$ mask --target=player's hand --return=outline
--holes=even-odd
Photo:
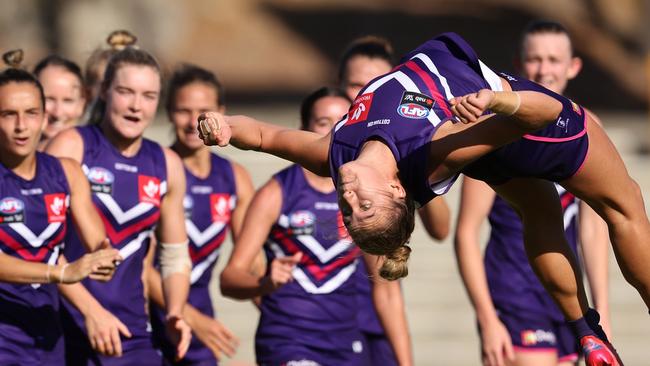
[[[476,93],[469,94],[459,97],[452,98],[450,101],[452,113],[464,124],[476,122],[481,115],[488,109],[495,97],[495,92],[489,89],[482,89]]]
[[[59,269],[55,269],[52,274],[59,283],[73,283],[78,282],[87,277],[104,282],[109,281],[112,277],[118,264],[122,259],[118,250],[106,246],[106,244],[102,244],[104,249],[100,249],[94,252],[85,254],[77,260],[65,265]]]
[[[504,324],[497,318],[496,318],[481,325],[481,338],[482,356],[483,366],[506,366],[506,359],[511,362],[514,362],[515,357],[511,339],[508,331]]]
[[[194,335],[206,346],[211,350],[217,360],[221,360],[223,354],[229,357],[233,357],[239,344],[238,338],[218,320],[204,314],[199,311],[190,305],[186,305],[184,313],[188,323],[192,329]]]
[[[92,307],[89,311],[85,313],[85,322],[88,338],[93,349],[103,355],[122,357],[122,348],[120,334],[125,337],[129,338],[132,336],[128,328],[115,316],[104,308],[99,306]]]
[[[292,272],[294,268],[300,261],[302,257],[302,252],[298,252],[293,255],[288,257],[283,257],[275,258],[271,263],[270,273],[262,279],[263,284],[262,285],[265,289],[264,293],[269,293],[275,291],[280,287],[293,280]]]
[[[229,143],[232,136],[232,131],[225,118],[221,113],[215,112],[207,112],[201,114],[199,117],[197,129],[198,129],[199,136],[203,141],[205,145],[210,145],[227,146]]]
[[[187,323],[185,322],[183,318],[177,315],[168,315],[165,321],[166,331],[169,338],[176,347],[176,361],[179,361],[184,358],[189,348],[191,340],[191,329]]]

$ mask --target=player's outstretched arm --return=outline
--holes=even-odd
[[[261,151],[292,161],[321,176],[329,176],[328,159],[328,154],[330,139],[330,135],[322,136],[312,132],[287,128],[264,122],[245,116],[225,116],[216,112],[203,113],[199,118],[199,134],[206,145],[213,145],[226,146],[230,144],[240,149]]]

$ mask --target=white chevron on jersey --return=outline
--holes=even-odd
[[[24,223],[12,223],[8,225],[34,248],[41,247],[45,241],[51,239],[52,235],[59,229],[62,224],[63,223],[58,222],[54,223],[50,223],[39,235],[34,234]]]
[[[503,87],[502,85],[501,78],[492,70],[487,66],[479,59],[479,64],[484,78],[488,83],[493,91],[503,91]]]
[[[321,263],[326,263],[340,254],[346,251],[352,245],[352,241],[349,239],[341,239],[329,248],[327,249],[322,246],[318,241],[310,235],[297,235],[296,238],[314,254],[317,256]],[[278,221],[279,225],[285,228],[289,228],[289,219],[287,215],[282,214]],[[270,238],[269,241],[274,242]]]
[[[564,215],[563,217],[564,221],[564,225],[565,231],[571,224],[573,219],[578,215],[579,211],[579,203],[580,202],[576,201],[568,205],[564,210]]]
[[[146,230],[139,233],[138,236],[122,247],[119,251],[120,256],[125,260],[131,255],[136,252],[140,249],[144,241],[152,232],[152,230]]]
[[[206,230],[201,231],[197,228],[191,220],[187,219],[185,220],[187,233],[189,237],[192,241],[197,247],[201,247],[217,235],[222,232],[227,223],[223,222],[214,222],[205,229]]]
[[[117,202],[113,198],[110,194],[102,193],[95,193],[96,197],[100,200],[111,214],[114,219],[121,225],[142,215],[151,210],[154,206],[153,204],[146,202],[140,202],[126,211],[127,212],[123,211]]]
[[[416,58],[421,60],[429,70],[429,71],[433,73],[438,77],[443,88],[445,92],[445,97],[449,100],[455,96],[452,94],[446,78],[441,74],[435,65],[432,61],[427,55],[422,53],[418,53],[410,59],[412,60]]]
[[[50,257],[47,261],[48,266],[49,265],[56,265],[59,256],[60,246],[56,245],[53,249],[52,253]],[[38,289],[43,284],[37,283],[33,283],[35,284],[31,284],[31,285],[34,289]]]
[[[207,257],[200,263],[193,266],[190,279],[191,284],[194,284],[203,274],[209,267],[218,257],[220,252],[220,248],[217,248]]]
[[[344,267],[334,276],[320,286],[316,286],[309,278],[299,267],[295,266],[292,271],[292,276],[301,287],[307,292],[313,294],[327,294],[332,292],[338,288],[349,279],[356,269],[358,259],[356,259],[351,263]],[[270,242],[270,249],[275,253],[276,258],[285,257],[284,253],[279,245],[273,242]]]

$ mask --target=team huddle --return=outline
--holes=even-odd
[[[609,237],[623,274],[650,308],[650,249],[643,240],[650,237],[650,227],[638,185],[628,175],[623,162],[593,113],[562,95],[568,81],[578,74],[581,66],[565,29],[558,23],[537,20],[521,33],[519,75],[493,72],[455,32],[437,35],[395,62],[390,43],[375,36],[359,38],[348,45],[340,61],[337,87],[322,87],[305,97],[300,108],[301,128],[293,130],[247,117],[225,115],[224,87],[213,72],[192,64],[179,65],[165,83],[157,59],[136,45],[136,36],[121,30],[108,36],[109,47],[94,51],[83,72],[74,62],[53,54],[40,61],[31,73],[22,67],[22,50],[4,53],[6,68],[0,75],[0,364],[7,365],[213,365],[236,352],[239,339],[219,321],[207,288],[228,231],[235,247],[219,279],[223,296],[251,300],[261,312],[254,343],[258,366],[413,365],[412,348],[399,278],[408,275],[409,241],[418,213],[429,236],[440,241],[449,234],[450,212],[443,196],[462,174],[462,193],[455,243],[459,269],[478,319],[482,365],[575,365],[581,357],[587,365],[623,365],[610,341],[606,277]],[[214,153],[208,145],[230,146],[269,153],[295,162],[255,190],[245,167]],[[168,148],[142,136],[155,117],[164,89],[164,108],[176,137]],[[585,294],[577,258],[579,241],[591,286],[592,308]],[[492,229],[483,261],[478,242],[478,229],[486,217]]]

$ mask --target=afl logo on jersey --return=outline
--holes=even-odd
[[[191,214],[194,204],[194,200],[191,195],[185,195],[183,201],[183,206],[186,218],[190,218]]]
[[[48,215],[48,223],[60,222],[64,222],[66,218],[67,207],[66,200],[66,195],[63,193],[57,193],[53,194],[47,194],[44,196],[45,204]]]
[[[315,229],[315,224],[316,218],[315,214],[310,211],[304,210],[300,210],[291,213],[289,217],[289,224],[293,235],[312,235]]]
[[[365,121],[367,119],[374,95],[374,93],[366,93],[356,98],[353,103],[348,113],[348,122],[345,124],[349,125]]]
[[[219,193],[219,194],[210,194],[211,212],[213,222],[229,222],[230,218],[231,210],[230,201],[231,203],[231,198],[230,194]]]
[[[91,185],[91,191],[98,193],[103,193],[112,194],[112,187],[114,180],[114,176],[112,172],[102,167],[92,167],[88,173],[88,179]]]
[[[404,117],[414,119],[423,119],[429,116],[431,110],[435,103],[433,98],[423,94],[406,91],[403,94],[400,104],[397,109],[398,114]]]
[[[140,202],[150,203],[156,206],[160,206],[160,199],[161,195],[160,188],[160,181],[158,178],[144,175],[138,175],[138,186],[139,196]]]
[[[24,203],[20,200],[16,198],[12,197],[7,197],[0,200],[0,224],[5,223],[16,223],[25,221],[24,210],[25,212],[25,207]]]

